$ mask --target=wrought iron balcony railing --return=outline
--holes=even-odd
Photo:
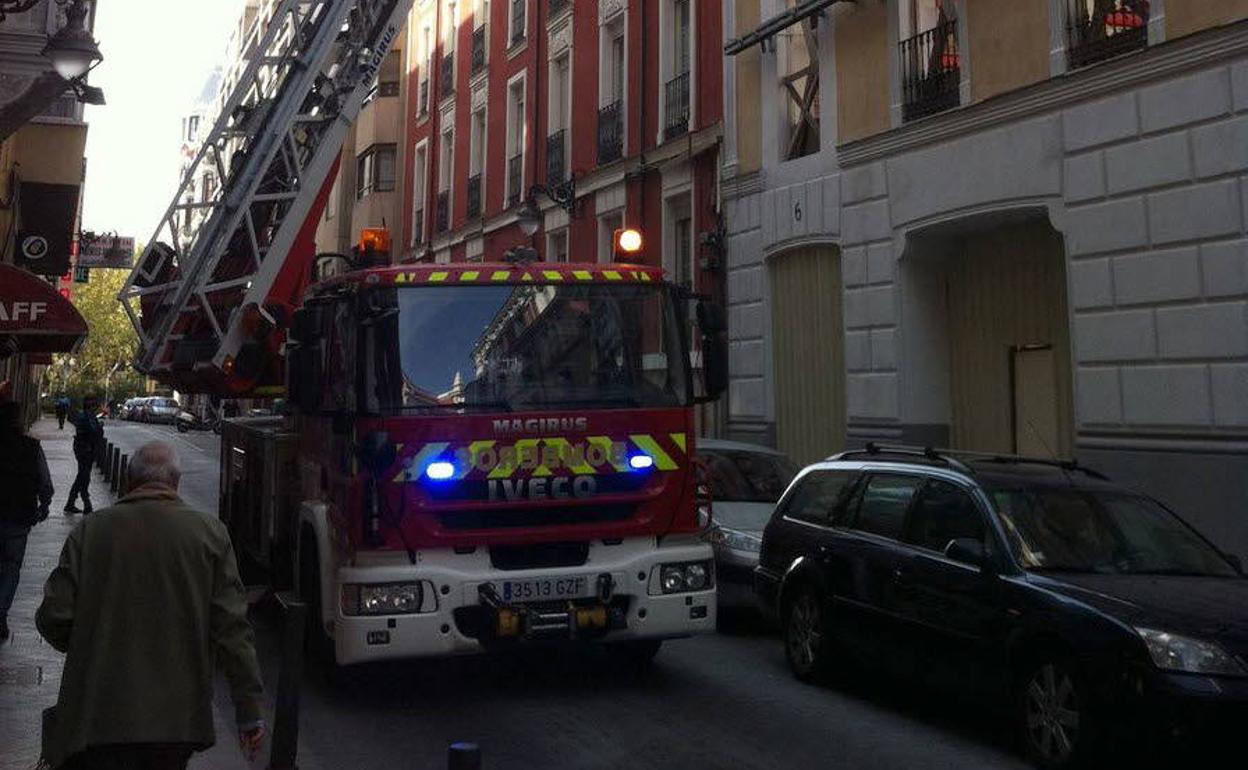
[[[525,41],[526,37],[527,4],[528,0],[511,0],[512,28],[509,44],[512,47],[518,46]]]
[[[665,113],[664,138],[668,140],[687,133],[689,127],[690,105],[690,72],[685,72],[668,81],[665,85]]]
[[[1067,0],[1067,51],[1069,67],[1073,69],[1086,66],[1148,46],[1149,3],[1143,0]]]
[[[899,43],[902,75],[903,119],[908,121],[956,107],[960,102],[960,59],[957,40],[957,20],[950,20]]]
[[[523,185],[522,175],[523,171],[523,155],[519,153],[508,159],[507,203],[507,207],[515,206],[520,202],[521,194],[521,189]]]
[[[617,101],[600,108],[598,116],[598,162],[601,166],[622,158],[623,143],[622,101]]]
[[[470,218],[478,217],[481,213],[482,195],[482,175],[478,173],[468,178],[467,189],[467,216]]]
[[[422,80],[419,85],[418,100],[418,111],[421,116],[427,115],[429,111],[429,82],[427,78]]]
[[[567,129],[561,129],[547,137],[547,146],[546,183],[552,186],[562,184],[566,179],[566,149]]]
[[[424,208],[414,210],[413,218],[412,233],[412,245],[415,246],[424,243]]]

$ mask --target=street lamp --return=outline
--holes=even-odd
[[[66,0],[69,4],[66,10],[67,25],[49,39],[43,51],[43,55],[51,60],[53,67],[60,76],[68,81],[75,81],[82,77],[103,60],[103,56],[90,32],[86,28],[86,19],[89,9],[85,0]]]
[[[575,187],[575,180],[570,179],[550,187],[540,184],[533,185],[529,190],[523,206],[517,215],[517,222],[523,234],[527,237],[533,237],[543,223],[543,217],[537,203],[537,195],[544,195],[572,216],[577,204],[577,199]]]

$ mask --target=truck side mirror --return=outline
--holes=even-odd
[[[703,301],[697,304],[697,318],[702,337],[702,363],[704,396],[698,401],[709,402],[717,400],[727,389],[729,378],[728,363],[729,355],[726,318],[722,307],[714,303]]]

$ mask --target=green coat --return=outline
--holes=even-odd
[[[187,507],[170,488],[154,485],[137,488],[115,505],[83,519],[66,540],[58,565],[49,578],[36,620],[39,631],[52,646],[67,654],[56,708],[44,721],[44,758],[54,768],[87,746],[132,743],[189,743],[201,750],[213,745],[212,688],[215,655],[228,678],[240,726],[260,720],[262,684],[243,590],[227,528],[218,520]]]

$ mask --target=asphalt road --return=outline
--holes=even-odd
[[[758,623],[738,622],[727,633],[667,643],[652,669],[642,673],[611,670],[598,654],[542,651],[516,656],[407,662],[365,667],[333,685],[311,665],[304,679],[299,761],[302,768],[443,768],[447,744],[460,739],[480,742],[487,770],[554,768],[668,768],[684,770],[707,768],[1025,768],[1012,751],[1008,728],[997,713],[981,705],[957,703],[951,695],[896,684],[884,687],[863,682],[832,687],[803,685],[789,675],[779,641]],[[211,433],[178,434],[171,427],[112,423],[107,436],[128,452],[157,437],[177,447],[184,467],[182,494],[186,501],[206,511],[216,511],[219,442]],[[278,668],[276,624],[262,613],[256,617],[263,665],[271,693]],[[228,699],[218,700],[219,724],[228,720]]]

